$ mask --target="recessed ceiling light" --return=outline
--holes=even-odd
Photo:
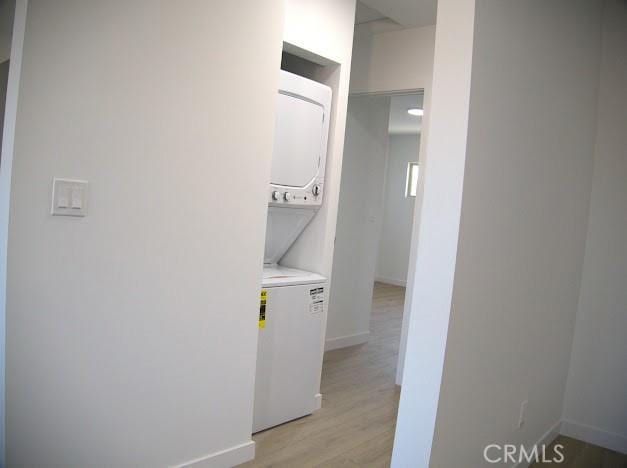
[[[408,114],[414,116],[422,116],[424,112],[423,109],[417,108],[409,108],[407,111]]]

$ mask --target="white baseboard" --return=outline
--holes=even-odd
[[[322,405],[322,395],[321,393],[317,393],[315,396],[315,407],[314,411],[321,409]]]
[[[562,421],[558,420],[532,445],[528,447],[524,447],[529,450],[534,446],[550,445],[557,437],[560,433],[560,429]],[[532,464],[524,460],[512,466],[512,468],[528,468]]]
[[[375,282],[378,282],[392,285],[406,287],[406,281],[390,278],[377,276],[376,278],[375,276]]]
[[[559,420],[534,444],[539,446],[544,445],[549,445],[559,434],[570,437],[611,450],[627,454],[627,438],[621,435],[613,433],[594,427],[568,420]],[[524,461],[513,466],[512,468],[527,468],[530,464]]]
[[[254,459],[255,453],[255,442],[251,440],[224,450],[207,455],[206,456],[177,465],[173,468],[230,468]]]
[[[368,331],[360,333],[357,334],[344,336],[336,338],[327,339],[325,343],[324,351],[328,351],[356,345],[364,343],[368,341],[370,332]]]
[[[610,432],[591,426],[565,419],[563,420],[560,433],[566,436],[574,438],[585,442],[603,447],[607,449],[627,454],[627,437],[622,435]]]

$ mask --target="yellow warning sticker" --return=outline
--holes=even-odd
[[[266,324],[266,312],[267,294],[267,290],[263,289],[261,291],[260,298],[259,321],[259,328],[261,329],[265,328]]]

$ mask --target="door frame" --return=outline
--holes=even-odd
[[[423,94],[423,111],[418,158],[420,169],[418,179],[418,188],[414,207],[408,265],[405,297],[403,311],[401,332],[395,382],[398,387],[402,385],[410,317],[412,309],[414,292],[414,283],[416,267],[418,242],[422,203],[424,191],[424,183],[426,172],[424,163],[426,155],[426,148],[428,137],[428,133],[430,109],[430,87],[421,88],[393,90],[378,92],[350,93],[348,97],[365,96],[395,96],[411,94]]]
[[[20,80],[28,0],[16,0],[13,24],[13,28],[4,121],[2,145],[0,157],[0,356],[0,453],[0,466],[6,466],[5,427],[5,384],[6,350],[5,345],[6,329],[7,258],[9,223],[12,165],[14,156],[14,149],[15,131]]]

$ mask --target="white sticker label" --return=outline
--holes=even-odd
[[[310,290],[310,310],[311,314],[323,312],[324,306],[324,288],[320,287],[321,288],[315,288]]]

